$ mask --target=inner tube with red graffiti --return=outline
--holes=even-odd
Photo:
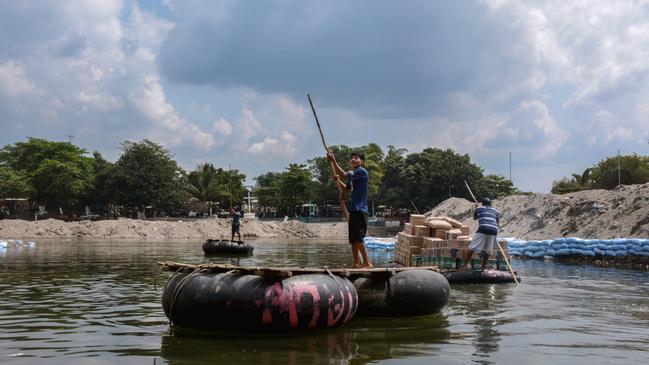
[[[352,283],[343,278],[325,274],[306,274],[283,278],[252,275],[233,272],[219,273],[193,273],[177,272],[169,279],[164,290],[162,299],[164,312],[174,325],[185,328],[205,330],[266,331],[307,331],[337,327],[349,321],[355,314],[358,304],[357,292]]]

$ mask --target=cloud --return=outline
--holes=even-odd
[[[90,143],[93,149],[109,143],[113,150],[121,140],[152,138],[170,147],[187,144],[204,150],[214,146],[214,138],[200,126],[178,115],[176,108],[168,101],[155,62],[158,47],[174,24],[141,10],[136,3],[116,1],[89,1],[59,6],[38,3],[37,7],[25,3],[3,6],[3,13],[0,17],[0,40],[5,39],[10,46],[0,53],[0,104],[8,113],[7,118],[20,128],[14,132],[17,136],[42,136],[55,139],[74,133],[79,139],[94,138],[96,144]],[[28,108],[12,106],[15,97],[19,97]],[[84,136],[84,133],[100,133],[94,136]],[[3,62],[1,57],[12,57]]]
[[[523,101],[518,108],[509,114],[509,119],[503,123],[493,126],[492,131],[484,141],[484,147],[488,149],[510,149],[514,148],[528,150],[530,159],[546,159],[554,156],[569,138],[569,134],[558,126],[555,120],[551,115],[547,105],[537,100]]]
[[[247,152],[254,156],[262,156],[266,159],[278,156],[290,156],[294,154],[296,150],[296,144],[297,138],[293,135],[286,131],[282,131],[281,135],[277,138],[270,137],[266,137],[263,141],[259,142],[253,143],[248,147]]]
[[[412,153],[427,147],[452,148],[461,153],[467,153],[489,173],[505,171],[503,156],[510,151],[530,173],[538,170],[538,176],[524,176],[513,182],[549,189],[553,179],[585,168],[621,148],[629,152],[648,153],[649,88],[649,3],[643,2],[596,0],[584,2],[489,0],[469,2],[441,2],[418,0],[398,3],[378,0],[305,2],[294,0],[247,2],[226,0],[154,1],[83,1],[62,3],[26,1],[4,3],[0,15],[0,110],[4,111],[0,132],[0,144],[13,143],[31,135],[61,141],[74,134],[74,142],[116,158],[120,141],[150,138],[170,148],[180,163],[190,167],[202,162],[235,163],[250,176],[323,154],[305,94],[312,94],[328,144],[364,145],[370,142],[408,148]]]
[[[499,38],[501,26],[484,17],[485,7],[474,3],[441,3],[425,1],[401,3],[365,1],[350,2],[316,3],[293,1],[255,3],[199,1],[178,5],[177,14],[185,19],[172,30],[160,49],[159,63],[164,76],[175,82],[199,85],[209,84],[221,88],[247,87],[261,92],[286,94],[295,100],[303,100],[307,92],[312,92],[321,107],[335,105],[365,115],[375,116],[398,115],[403,116],[430,115],[443,110],[447,91],[467,88],[496,61],[490,49],[503,47],[508,40]],[[177,57],[178,54],[201,54],[201,57]]]
[[[196,146],[205,150],[214,145],[214,139],[212,135],[201,130],[200,128],[178,116],[172,105],[167,102],[162,88],[156,75],[148,75],[145,79],[148,86],[143,89],[140,95],[134,96],[133,100],[137,108],[154,124],[154,129],[150,132],[157,135],[162,142],[173,145],[179,144],[183,141],[188,139],[193,142]]]
[[[26,76],[24,66],[21,65],[13,61],[8,61],[3,64],[0,64],[0,90],[9,97],[14,98],[26,95],[31,95],[35,93],[36,87],[33,81]]]
[[[218,120],[214,122],[213,126],[213,130],[214,130],[225,136],[231,135],[232,131],[232,126],[227,120],[223,118],[219,118]]]

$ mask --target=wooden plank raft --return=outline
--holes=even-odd
[[[391,276],[399,272],[413,270],[428,270],[440,272],[437,266],[414,267],[363,268],[354,269],[350,268],[329,268],[325,267],[321,268],[301,267],[243,267],[234,265],[209,263],[203,264],[188,264],[166,261],[168,262],[159,262],[163,270],[176,272],[174,271],[191,272],[196,271],[218,273],[232,271],[236,271],[243,274],[249,274],[262,276],[287,277],[304,274],[313,274],[315,273],[326,274],[330,273],[341,277],[360,276]]]

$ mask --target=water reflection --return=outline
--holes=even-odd
[[[256,241],[254,256],[237,258],[208,258],[203,255],[200,242],[182,241],[171,242],[109,241],[40,241],[34,249],[9,247],[0,253],[0,364],[44,363],[51,364],[85,364],[90,362],[108,364],[172,363],[177,364],[210,363],[258,364],[315,363],[356,364],[405,362],[409,364],[452,363],[502,364],[535,363],[572,364],[613,363],[644,363],[649,353],[649,274],[645,271],[611,269],[538,261],[515,261],[514,265],[523,277],[522,285],[453,285],[448,306],[441,315],[395,319],[383,318],[354,318],[347,326],[335,330],[295,335],[269,336],[238,334],[170,333],[170,327],[161,307],[162,286],[170,273],[159,273],[157,261],[202,262],[222,262],[250,266],[349,266],[351,262],[349,245],[342,241]],[[382,266],[392,260],[389,252],[373,252],[373,261]],[[157,289],[152,285],[156,276],[160,278]]]
[[[189,358],[192,363],[207,363],[215,360],[230,364],[244,364],[254,363],[271,365],[278,364],[367,364],[382,360],[421,356],[432,356],[440,349],[434,344],[445,344],[450,338],[449,323],[447,318],[441,315],[405,318],[365,318],[355,319],[351,325],[334,330],[301,334],[266,335],[222,333],[205,333],[187,330],[177,330],[173,333],[162,337],[161,356],[171,364],[186,364]]]

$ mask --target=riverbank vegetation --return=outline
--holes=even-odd
[[[136,213],[148,209],[160,215],[183,215],[192,210],[226,209],[233,205],[240,205],[247,193],[244,183],[246,176],[237,169],[218,167],[206,160],[192,171],[183,170],[164,146],[145,139],[139,142],[124,141],[121,145],[121,156],[114,162],[107,161],[97,150],[91,153],[69,142],[59,142],[36,138],[30,139],[5,146],[0,151],[0,199],[13,198],[27,198],[34,209],[39,205],[51,210],[80,212],[86,206],[95,212],[135,217]],[[467,154],[459,154],[450,149],[426,148],[422,152],[410,153],[405,149],[389,146],[385,152],[376,144],[352,147],[343,145],[330,147],[344,167],[352,150],[363,150],[366,156],[365,166],[371,174],[369,196],[372,205],[413,210],[415,206],[422,211],[429,209],[451,196],[470,198],[463,182],[468,182],[479,196],[501,197],[519,192],[510,181],[501,176],[485,174],[484,169],[472,162]],[[272,207],[276,214],[293,216],[300,213],[300,207],[308,203],[320,206],[322,214],[337,215],[335,208],[328,212],[325,207],[337,205],[337,197],[326,158],[322,156],[298,163],[290,163],[282,172],[269,171],[254,178],[256,185],[253,192],[260,206]]]
[[[565,177],[553,182],[552,193],[557,194],[563,194],[580,191],[594,189],[605,189],[610,190],[620,185],[643,184],[649,182],[649,156],[643,156],[637,154],[609,157],[586,169],[581,173],[574,173],[569,177]]]

